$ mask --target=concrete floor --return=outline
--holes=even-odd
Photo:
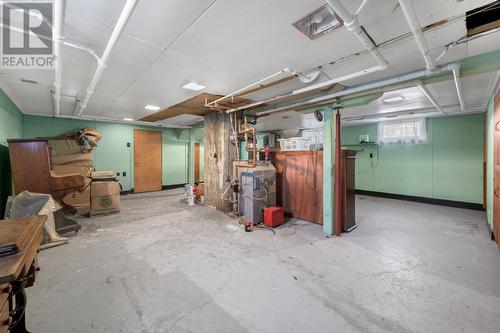
[[[325,238],[321,226],[303,222],[277,230],[275,235],[269,229],[246,233],[228,217],[207,208],[187,206],[181,203],[178,190],[147,194],[123,196],[121,215],[80,219],[84,229],[66,245],[41,252],[39,258],[41,269],[36,286],[29,289],[28,328],[37,333],[76,332],[386,332],[500,332],[500,253],[490,238],[481,212],[367,197],[357,197],[358,229],[339,238]]]

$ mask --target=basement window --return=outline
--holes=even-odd
[[[378,144],[427,144],[426,118],[419,118],[417,119],[409,119],[378,123]]]
[[[484,6],[471,10],[466,13],[466,19],[467,35],[471,36],[500,27],[500,0],[498,0]]]

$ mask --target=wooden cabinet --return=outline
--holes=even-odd
[[[272,159],[276,169],[277,205],[284,207],[286,214],[295,218],[323,225],[323,151],[280,151],[272,154]],[[348,230],[355,226],[355,165],[356,151],[342,150],[342,189],[342,230]]]
[[[323,170],[323,151],[295,151],[293,152],[279,152],[275,153],[274,158],[277,176],[277,205],[284,207],[286,213],[295,218],[315,223],[322,224],[322,190],[323,178],[322,174]]]

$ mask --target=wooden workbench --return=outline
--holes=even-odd
[[[23,333],[27,332],[25,325],[25,317],[26,295],[24,289],[33,285],[35,280],[35,274],[37,270],[36,263],[36,255],[43,238],[43,228],[48,216],[33,216],[25,218],[12,220],[4,220],[0,221],[0,247],[11,246],[17,246],[17,252],[12,254],[0,257],[0,333]]]

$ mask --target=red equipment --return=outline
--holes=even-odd
[[[269,227],[276,227],[281,225],[284,224],[285,220],[284,215],[284,211],[283,207],[269,207],[264,209],[264,224]]]

